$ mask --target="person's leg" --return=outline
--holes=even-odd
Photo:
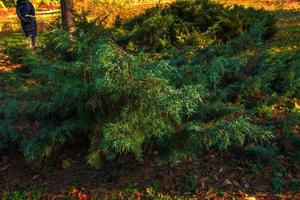
[[[29,48],[33,48],[37,47],[36,38],[35,36],[29,35]]]
[[[34,36],[30,35],[26,38],[28,38],[29,44],[29,48],[34,48],[33,41],[33,37]]]
[[[32,47],[35,48],[37,47],[37,37],[36,36],[32,36]]]

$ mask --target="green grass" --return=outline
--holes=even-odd
[[[44,188],[36,186],[34,186],[26,190],[20,191],[15,191],[9,194],[4,196],[5,197],[0,198],[0,200],[38,200],[43,199],[44,195],[46,191]]]
[[[269,47],[276,47],[281,49],[285,51],[292,51],[299,50],[300,46],[300,12],[291,12],[285,11],[287,12],[281,11],[283,12],[278,11],[277,14],[279,21],[278,26],[279,32],[277,35],[276,40],[269,43]]]
[[[6,47],[8,43],[9,44],[17,44],[15,45],[21,44],[26,40],[25,36],[21,33],[0,33],[0,49],[2,49]]]

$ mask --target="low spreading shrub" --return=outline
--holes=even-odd
[[[264,39],[270,37],[274,34],[276,29],[273,16],[262,10],[256,11],[252,8],[246,9],[242,7],[238,6],[231,8],[225,6],[209,0],[195,0],[191,1],[178,1],[167,8],[163,8],[158,7],[147,10],[145,13],[130,20],[117,29],[116,34],[118,39],[117,42],[131,50],[138,50],[142,49],[158,51],[165,48],[175,45],[179,46],[186,45],[207,45],[213,41],[221,41],[226,42],[242,34],[259,23],[264,23],[259,32]]]
[[[30,160],[48,157],[70,143],[75,145],[81,142],[89,142],[90,146],[89,163],[99,167],[102,159],[113,159],[117,156],[133,153],[139,159],[156,151],[157,161],[161,162],[189,157],[209,148],[225,149],[234,146],[240,146],[249,142],[262,143],[272,138],[271,127],[257,120],[252,108],[248,100],[251,96],[272,91],[244,83],[266,80],[259,69],[253,69],[252,60],[258,61],[257,65],[263,67],[264,60],[253,53],[274,31],[275,22],[269,14],[251,9],[245,10],[245,15],[240,7],[230,9],[208,1],[181,1],[166,9],[154,9],[139,17],[116,28],[106,29],[96,21],[89,22],[83,15],[76,22],[76,31],[72,35],[59,29],[55,29],[47,33],[43,48],[34,56],[25,50],[19,57],[24,66],[19,71],[23,82],[17,90],[4,92],[0,97],[0,149],[17,146]],[[186,34],[196,30],[206,34],[212,30],[217,38],[209,37],[209,42],[202,46],[184,42],[182,47],[177,46],[179,34]],[[134,47],[153,47],[161,53],[139,51],[133,52],[124,50],[124,44],[131,42]],[[169,37],[169,31],[174,32],[175,44]],[[233,23],[229,30],[223,29],[227,23]],[[171,45],[170,49],[161,48],[163,44]],[[16,52],[11,49],[14,54],[21,52],[18,48]],[[236,32],[237,23],[241,29]],[[275,88],[269,87],[273,92],[277,92]],[[236,20],[241,20],[239,25]],[[119,34],[123,30],[125,34]]]

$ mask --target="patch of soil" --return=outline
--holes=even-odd
[[[29,163],[25,161],[22,155],[13,151],[1,155],[0,166],[0,196],[10,191],[25,190],[33,186],[39,186],[47,189],[48,194],[53,195],[63,194],[68,195],[72,185],[85,191],[89,194],[105,194],[117,191],[124,191],[124,188],[133,187],[142,190],[150,186],[157,186],[160,192],[173,195],[200,193],[206,195],[210,190],[219,191],[225,191],[229,194],[244,194],[249,193],[256,194],[257,199],[275,199],[275,197],[271,192],[271,182],[272,178],[276,177],[283,181],[286,185],[291,182],[300,182],[300,175],[299,166],[283,156],[278,157],[276,166],[287,170],[284,172],[274,172],[274,166],[270,165],[263,167],[250,159],[243,156],[241,150],[239,153],[211,151],[201,154],[198,158],[167,164],[161,166],[155,165],[153,159],[146,159],[142,161],[136,161],[133,156],[122,157],[112,162],[105,161],[102,166],[101,169],[97,170],[86,163],[86,154],[74,149],[65,150],[55,157],[46,162],[34,163]],[[284,188],[286,197],[292,198],[300,194],[289,192],[288,188]]]

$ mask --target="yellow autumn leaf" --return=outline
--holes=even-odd
[[[245,197],[245,200],[256,200],[256,197]]]
[[[296,109],[300,109],[300,103],[297,101],[295,101],[295,107]]]
[[[68,159],[64,159],[62,162],[62,167],[63,169],[67,169],[71,167],[71,161]]]

